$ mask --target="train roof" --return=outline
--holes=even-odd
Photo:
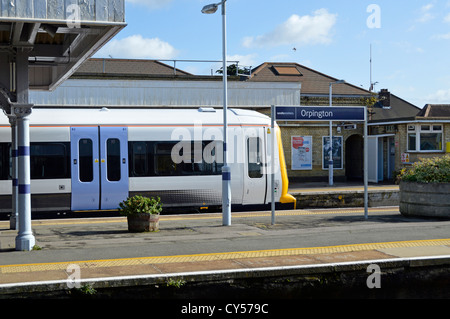
[[[197,123],[208,125],[218,125],[223,124],[223,110],[210,108],[188,109],[133,109],[125,108],[121,109],[111,108],[91,108],[87,109],[75,108],[34,108],[30,117],[30,125],[63,125],[67,126],[74,125],[178,125],[191,125]],[[228,109],[228,124],[235,125],[270,125],[270,118],[263,114],[253,110],[237,109]],[[0,126],[10,125],[7,116],[0,116]]]

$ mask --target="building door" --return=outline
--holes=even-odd
[[[384,164],[385,160],[384,149],[384,140],[390,141],[390,139],[384,139],[387,138],[393,138],[393,134],[386,134],[384,135],[380,135],[368,136],[368,169],[369,181],[377,183],[384,180]],[[387,165],[388,169],[390,157],[388,157],[387,160],[388,161]],[[394,160],[395,158],[395,144],[394,147]],[[389,149],[389,154],[391,151]],[[385,175],[388,176],[388,174]]]
[[[390,179],[394,178],[395,164],[395,141],[394,137],[389,137],[388,140],[388,170],[387,175],[388,173],[388,179]]]
[[[378,181],[383,181],[384,179],[384,156],[383,152],[384,148],[384,139],[382,138],[378,138],[378,151],[377,149],[378,162],[377,169]]]
[[[128,194],[128,140],[127,127],[71,127],[71,157],[72,189],[71,210],[94,210],[117,209],[120,202],[127,198]]]
[[[378,137],[376,136],[368,136],[368,181],[377,183],[378,181]]]
[[[364,154],[362,151],[364,148],[364,141],[362,136],[358,134],[354,134],[347,139],[345,143],[345,171],[347,180],[363,180],[363,170],[364,172],[363,163]]]

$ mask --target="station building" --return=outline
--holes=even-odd
[[[332,83],[331,106],[367,106],[369,127],[369,181],[376,182],[392,179],[395,172],[424,155],[443,154],[447,150],[446,143],[450,141],[449,124],[450,118],[443,106],[427,106],[423,110],[386,90],[375,93],[346,82],[342,83],[337,79],[297,63],[264,63],[251,70],[251,74],[228,76],[228,107],[233,108],[253,109],[270,116],[270,105],[297,106],[330,106],[330,83]],[[222,76],[194,75],[175,67],[161,61],[121,59],[93,59],[88,60],[67,80],[51,92],[31,91],[30,98],[36,107],[92,107],[123,108],[191,108],[207,107],[222,108]],[[327,153],[325,149],[329,140],[330,122],[292,122],[278,121],[281,131],[289,179],[293,181],[328,181]],[[363,123],[353,122],[332,122],[334,158],[334,181],[363,180]],[[423,149],[426,142],[434,140],[431,151]],[[426,133],[427,126],[422,126],[437,120],[436,124],[430,126],[430,133]],[[413,141],[417,144],[414,150]]]
[[[391,178],[402,168],[407,167],[423,158],[431,158],[440,156],[450,153],[450,104],[426,104],[423,109],[417,109],[416,113],[410,116],[407,110],[410,106],[404,101],[400,101],[399,105],[404,106],[397,111],[391,106],[383,106],[382,103],[378,103],[371,110],[371,116],[369,124],[369,135],[372,140],[372,148],[376,149],[377,158],[373,158],[372,167],[372,181],[376,182]],[[386,91],[381,94],[389,94]],[[394,97],[390,95],[391,100]]]

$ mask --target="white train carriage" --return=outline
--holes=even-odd
[[[220,207],[222,198],[221,185],[223,114],[222,110],[205,109],[101,109],[35,108],[30,117],[30,158],[32,211],[75,211],[116,209],[121,201],[136,194],[161,197],[164,207]],[[270,163],[270,118],[254,111],[229,109],[228,118],[228,160],[231,171],[232,205],[265,204],[271,202],[270,175],[266,174]],[[11,175],[11,130],[6,116],[0,118],[0,212],[10,212],[12,187]],[[276,202],[295,203],[295,199],[287,193],[288,183],[280,134],[277,127],[275,158],[275,172]]]

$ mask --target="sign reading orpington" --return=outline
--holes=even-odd
[[[365,121],[366,117],[365,107],[361,106],[356,107],[350,106],[329,107],[319,106],[275,106],[275,120],[296,121]]]

